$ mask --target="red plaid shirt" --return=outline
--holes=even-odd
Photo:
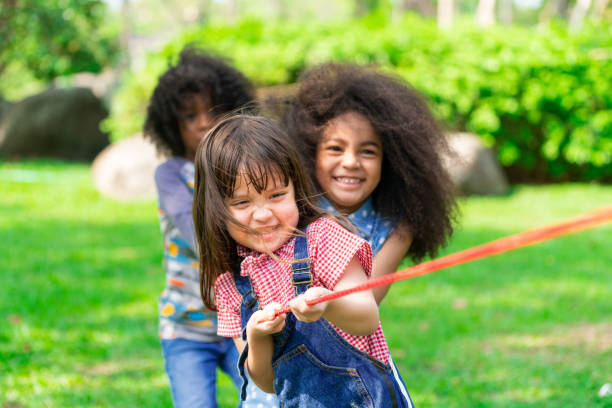
[[[372,272],[372,256],[370,246],[361,238],[351,233],[329,218],[321,218],[310,224],[308,231],[308,249],[311,260],[311,270],[313,277],[313,286],[320,286],[333,290],[350,261],[357,256],[367,276]],[[276,256],[287,263],[276,261],[267,254],[254,252],[239,246],[239,255],[246,257],[241,265],[241,275],[249,276],[255,293],[262,308],[274,301],[286,305],[294,296],[291,280],[291,264],[295,242],[294,237],[275,252]],[[231,273],[225,273],[218,278],[215,285],[218,314],[218,335],[228,337],[239,337],[241,333],[240,305],[242,297],[236,288]],[[354,336],[331,324],[346,341],[360,350],[385,363],[389,361],[389,350],[380,323],[373,334],[366,336]]]

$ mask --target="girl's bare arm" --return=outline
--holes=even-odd
[[[273,383],[274,379],[274,373],[272,367],[273,343],[272,334],[280,331],[284,327],[285,319],[285,314],[274,317],[275,311],[279,308],[279,304],[271,304],[253,314],[247,325],[247,336],[249,347],[249,351],[246,363],[246,367],[250,377],[257,386],[264,391],[270,393],[274,393]],[[246,343],[239,338],[233,338],[237,348],[241,354]]]
[[[372,279],[388,275],[395,272],[408,251],[413,240],[410,230],[405,224],[400,224],[391,234],[373,259],[373,268],[371,276]],[[376,303],[380,304],[390,288],[390,284],[385,286],[377,287],[372,289]]]
[[[242,354],[243,351],[246,345],[246,342],[240,337],[235,337],[231,339],[234,341],[234,342],[239,355]]]
[[[300,321],[315,321],[323,317],[348,333],[361,336],[371,334],[377,329],[379,322],[378,308],[371,290],[358,292],[330,301],[308,306],[306,300],[315,299],[331,292],[328,288],[312,287],[305,294],[293,299],[290,303],[293,312]],[[354,257],[349,263],[342,276],[335,286],[333,290],[341,290],[353,287],[367,281],[367,277],[364,272],[358,258]]]

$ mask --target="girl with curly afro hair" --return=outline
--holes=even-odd
[[[249,112],[257,110],[253,86],[247,78],[220,58],[215,57],[195,48],[189,47],[181,52],[178,63],[170,67],[159,79],[150,100],[143,134],[154,142],[159,152],[171,157],[158,166],[155,172],[155,181],[158,193],[160,223],[163,237],[164,258],[163,263],[166,275],[166,286],[159,299],[159,329],[166,372],[169,379],[174,407],[207,408],[217,407],[216,390],[217,368],[224,370],[238,388],[242,382],[237,367],[238,353],[231,339],[218,336],[216,312],[206,308],[200,296],[199,283],[199,260],[192,214],[195,152],[200,141],[208,130],[224,116],[238,110]],[[247,400],[243,402],[242,407],[279,407],[276,397],[261,391],[251,384]]]
[[[452,232],[456,206],[453,183],[442,165],[440,156],[447,148],[445,138],[420,94],[400,79],[369,68],[343,64],[326,64],[311,70],[300,76],[298,93],[290,100],[283,116],[283,123],[300,153],[314,184],[322,195],[319,205],[326,209],[346,215],[356,226],[361,236],[369,242],[375,255],[372,278],[395,272],[404,257],[408,255],[414,261],[420,261],[426,256],[435,256],[439,248],[445,245]],[[379,304],[388,291],[389,286],[374,289],[375,298]]]

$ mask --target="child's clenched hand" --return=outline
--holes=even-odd
[[[281,310],[282,306],[278,303],[274,302],[269,304],[262,309],[257,311],[252,315],[247,324],[247,337],[268,335],[279,332],[284,328],[286,315],[283,313],[276,317],[274,317],[277,310]]]
[[[310,306],[306,303],[308,300],[312,300],[331,293],[331,290],[321,287],[312,287],[303,294],[293,299],[289,302],[289,306],[298,320],[306,322],[313,322],[319,319],[323,314],[328,306],[328,302],[323,302]]]

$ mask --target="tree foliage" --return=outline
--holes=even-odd
[[[400,75],[429,97],[440,120],[451,130],[476,132],[496,150],[500,160],[516,180],[612,180],[612,60],[609,53],[612,48],[612,26],[605,24],[586,26],[578,33],[570,33],[564,25],[538,29],[514,26],[495,26],[485,30],[470,24],[457,24],[453,30],[438,30],[434,21],[425,21],[414,16],[406,16],[395,24],[376,17],[343,23],[265,23],[255,20],[244,20],[235,25],[213,25],[188,31],[148,59],[143,72],[130,73],[114,101],[111,115],[106,124],[115,139],[140,131],[145,106],[158,76],[186,43],[194,42],[232,58],[236,67],[261,86],[291,83],[308,67],[331,60],[376,65]]]
[[[113,61],[118,51],[116,30],[105,23],[106,5],[100,0],[0,0],[0,74],[12,65],[18,65],[39,79],[46,80],[83,71],[98,72],[105,66]]]

